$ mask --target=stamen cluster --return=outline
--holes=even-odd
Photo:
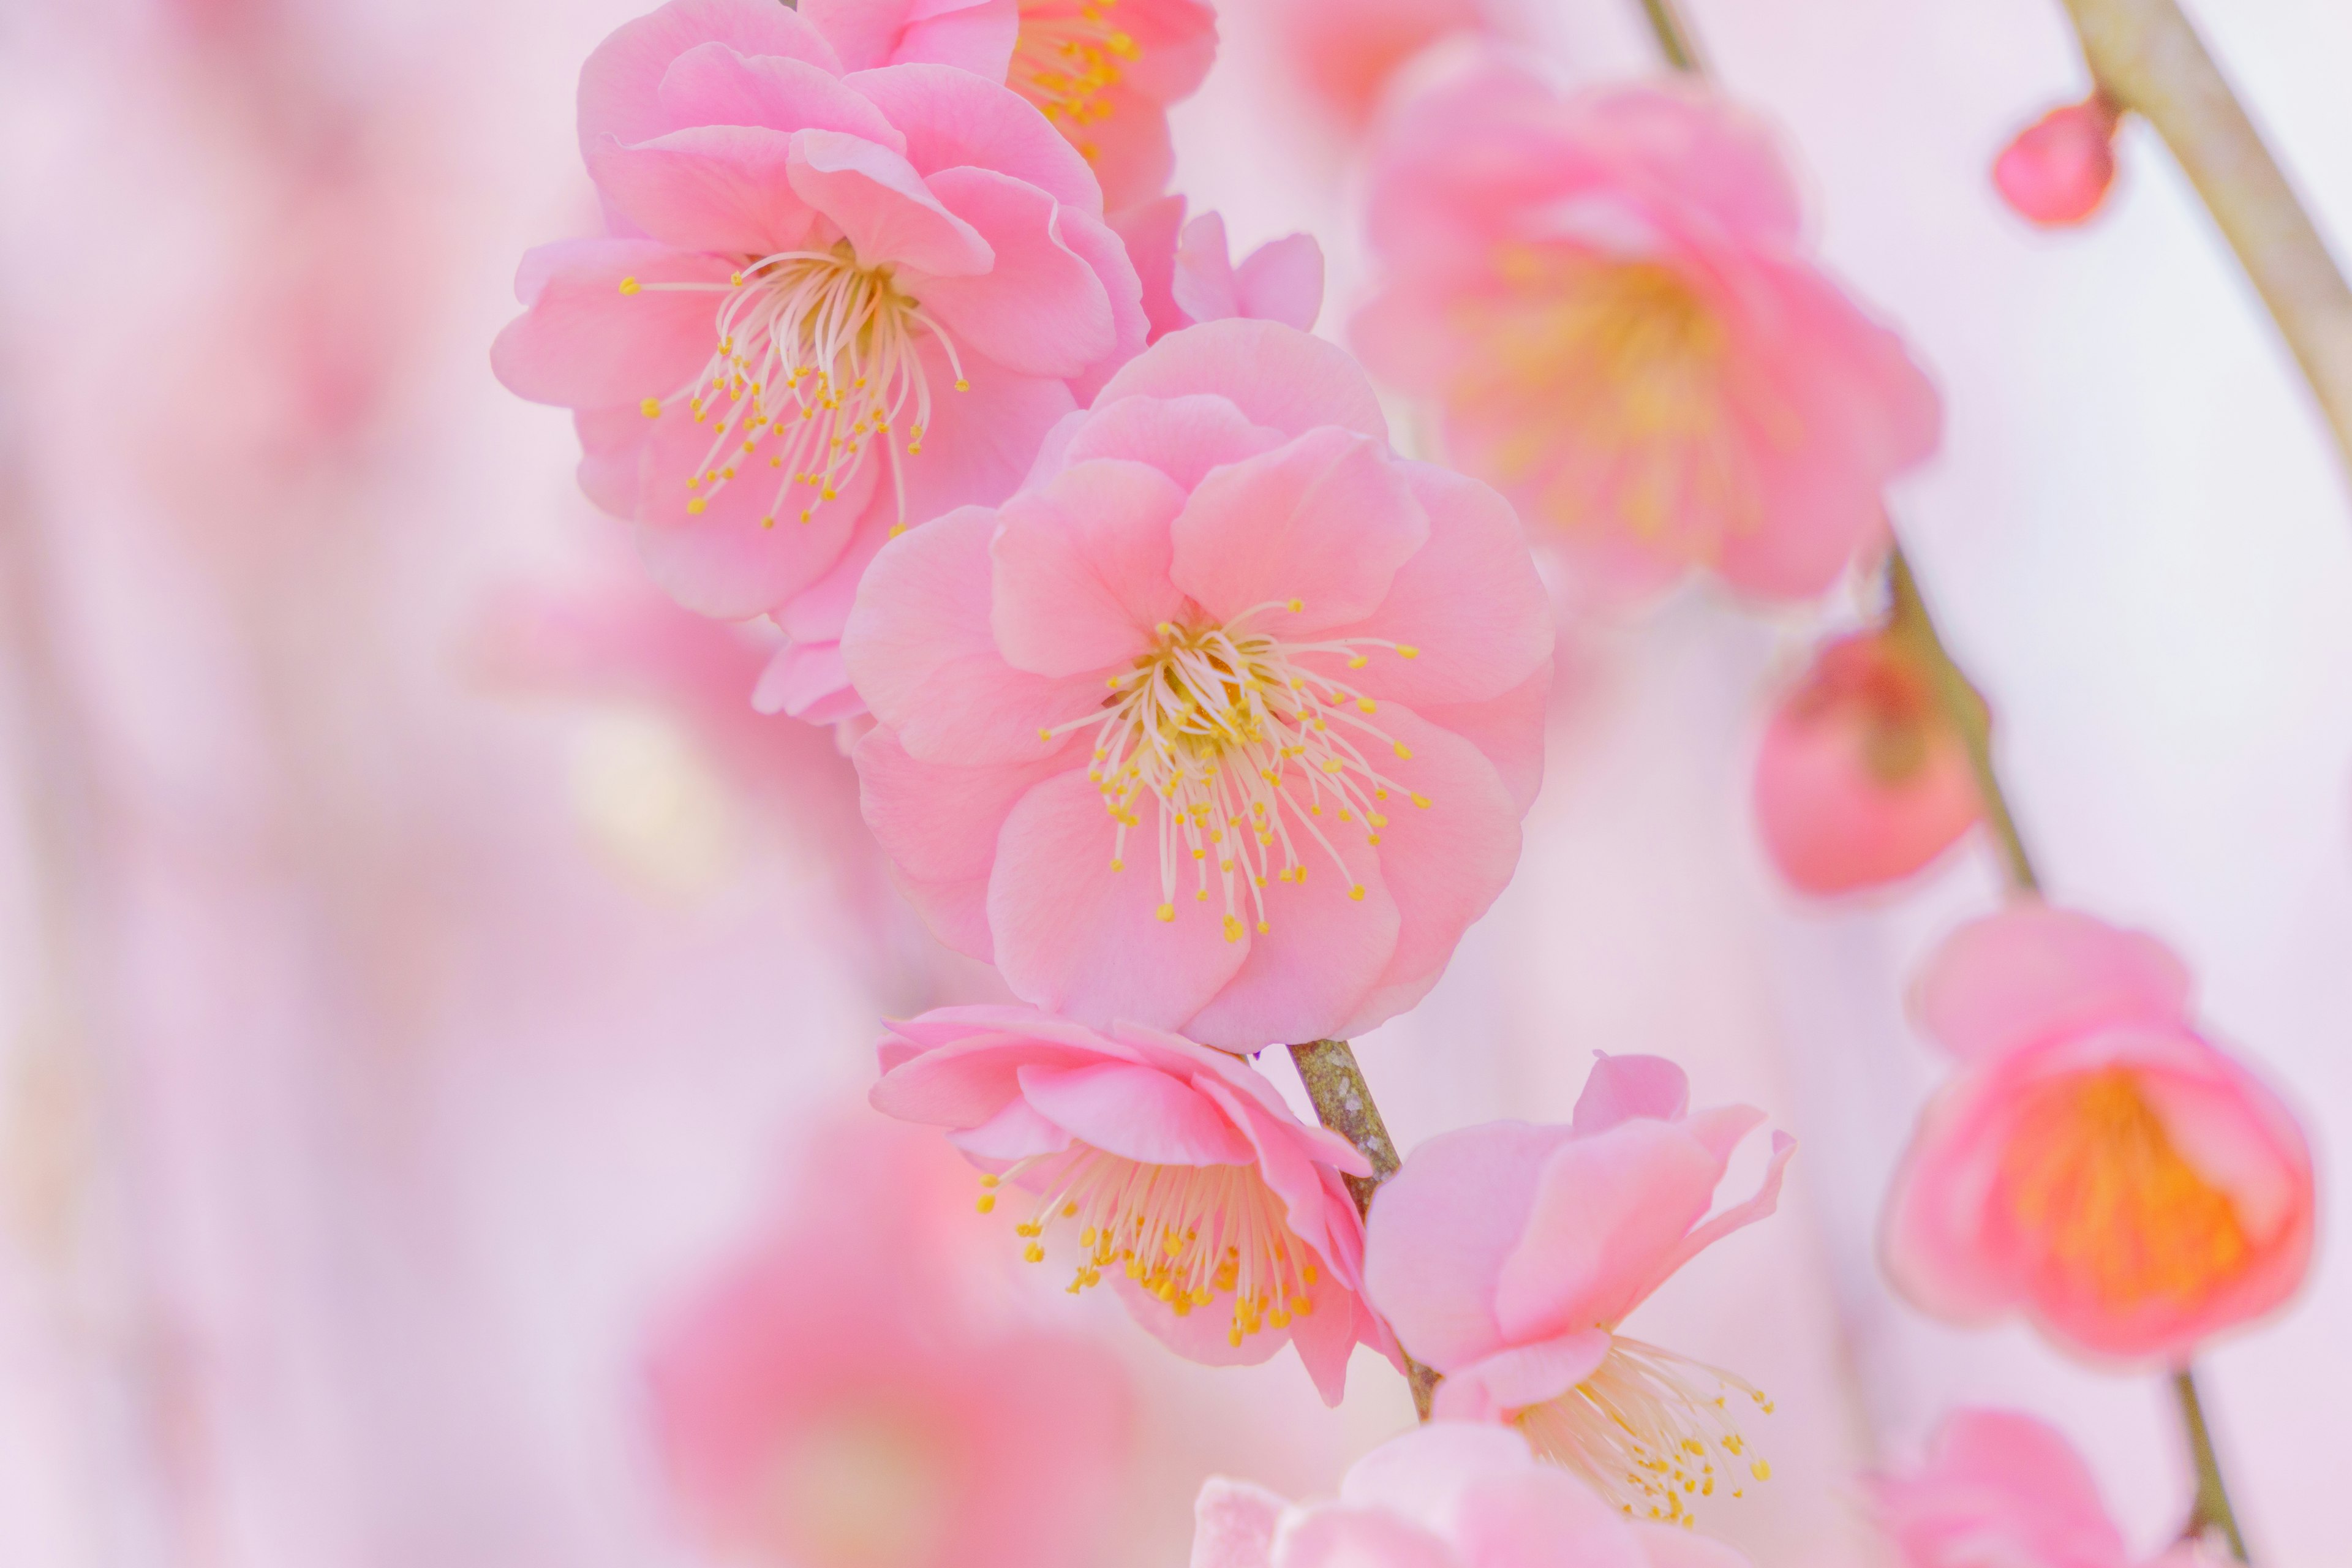
[[[1553,1400],[1522,1410],[1515,1422],[1538,1453],[1575,1470],[1628,1515],[1689,1526],[1696,1500],[1714,1497],[1721,1481],[1735,1499],[1745,1495],[1735,1468],[1743,1468],[1758,1482],[1770,1479],[1769,1463],[1749,1455],[1749,1446],[1732,1418],[1731,1401],[1738,1394],[1769,1415],[1774,1407],[1762,1393],[1735,1375],[1638,1342],[1617,1338],[1592,1375]]]

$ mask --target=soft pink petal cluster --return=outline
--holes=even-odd
[[[1373,373],[1440,404],[1452,458],[1511,495],[1533,531],[1568,555],[1588,594],[1624,598],[1655,590],[1700,565],[1751,596],[1790,599],[1821,593],[1884,528],[1880,494],[1888,479],[1928,457],[1939,440],[1939,399],[1895,335],[1871,320],[1814,262],[1802,235],[1797,191],[1763,127],[1732,106],[1686,84],[1616,88],[1564,99],[1529,71],[1491,61],[1402,107],[1376,149],[1370,230],[1386,282],[1354,324],[1355,340]]]
[[[2119,110],[2103,95],[2095,94],[2086,100],[2053,110],[2020,133],[1998,156],[1991,173],[1995,186],[2006,203],[2021,216],[2044,226],[2067,226],[2085,222],[2102,207],[2117,171],[2113,142],[2119,123]]]
[[[2029,903],[1961,929],[1939,952],[1920,980],[1915,1005],[1922,1028],[1958,1060],[1954,1077],[1925,1110],[1888,1203],[1884,1237],[1888,1271],[1921,1309],[1955,1322],[1981,1322],[2021,1312],[2063,1349],[2100,1359],[2183,1361],[2207,1339],[2278,1308],[2304,1280],[2313,1247],[2315,1193],[2311,1152],[2294,1115],[2252,1072],[2199,1034],[2190,1016],[2191,979],[2177,957],[2154,938],[2115,929],[2085,915]]]
[[[1895,636],[1878,630],[1823,644],[1798,682],[1775,708],[1759,747],[1753,786],[1754,807],[1763,843],[1775,866],[1792,885],[1808,893],[1836,894],[1897,881],[1932,864],[1979,819],[1981,807],[1965,745],[1946,717],[1927,673]]]
[[[1078,1568],[1097,1560],[1131,1442],[1128,1382],[1117,1359],[1083,1335],[982,1323],[950,1239],[938,1234],[934,1147],[881,1123],[824,1136],[811,1164],[824,1171],[827,1197],[784,1209],[772,1229],[661,1321],[647,1356],[654,1432],[665,1466],[698,1532],[730,1561],[790,1563],[798,1568]]]
[[[1152,341],[1189,325],[1239,317],[1276,321],[1304,331],[1312,330],[1324,300],[1324,259],[1314,237],[1300,232],[1263,244],[1237,265],[1233,261],[1223,216],[1212,211],[1185,221],[1186,197],[1173,194],[1111,214],[1110,221],[1127,244],[1140,278]]]
[[[836,636],[859,571],[889,532],[961,505],[1010,494],[1046,431],[1143,343],[1140,288],[1085,162],[1033,106],[1007,89],[948,64],[906,63],[851,71],[809,18],[768,0],[674,0],[616,31],[587,61],[580,91],[580,142],[610,217],[611,237],[551,245],[530,253],[517,283],[527,311],[498,339],[493,364],[519,395],[574,408],[584,450],[583,486],[605,509],[634,519],[653,575],[685,605],[723,618],[772,613],[796,645],[796,661],[770,686],[774,704],[813,717],[843,717]]]
[[[1538,1460],[1519,1436],[1491,1426],[1441,1422],[1404,1434],[1369,1454],[1349,1470],[1335,1501],[1297,1505],[1252,1484],[1213,1477],[1198,1496],[1191,1568],[1744,1568],[1747,1560],[1733,1549],[1682,1529],[1630,1521],[1574,1478]]]
[[[1113,209],[1159,195],[1174,168],[1166,110],[1198,89],[1215,56],[1215,14],[1206,0],[803,0],[800,10],[829,38],[851,70],[912,61],[950,64],[1007,85],[1038,108],[1094,168]]]
[[[1096,1026],[1129,1020],[1234,1049],[1361,1033],[1419,1000],[1510,876],[1541,767],[1542,710],[1553,637],[1546,598],[1507,502],[1477,482],[1394,457],[1370,385],[1339,350],[1275,323],[1233,320],[1173,332],[1118,373],[1087,410],[1057,426],[1024,489],[999,508],[967,508],[889,542],[866,574],[844,642],[848,670],[882,726],[857,749],[868,822],[933,928],[954,947],[994,963],[1015,995]]]
[[[1514,1422],[1544,1453],[1575,1468],[1616,1502],[1680,1521],[1695,1500],[1765,1467],[1751,1458],[1725,1406],[1729,1389],[1762,1406],[1763,1397],[1733,1378],[1615,1333],[1621,1321],[1701,1249],[1773,1212],[1793,1141],[1777,1132],[1761,1186],[1748,1199],[1709,1215],[1734,1150],[1764,1116],[1741,1105],[1689,1113],[1685,1074],[1664,1058],[1624,1055],[1599,1059],[1567,1127],[1500,1121],[1439,1135],[1418,1147],[1375,1198],[1367,1232],[1366,1287],[1409,1355],[1444,1374],[1434,1406],[1441,1418]]]
[[[1498,6],[1491,0],[1262,0],[1291,71],[1324,103],[1352,126],[1370,119],[1401,68],[1444,37],[1486,31]]]
[[[881,1046],[882,1078],[871,1093],[877,1109],[902,1120],[951,1128],[950,1140],[983,1173],[982,1212],[1012,1200],[1028,1211],[1018,1226],[1030,1262],[1045,1261],[1047,1237],[1069,1237],[1073,1293],[1108,1279],[1138,1321],[1180,1354],[1212,1364],[1258,1364],[1291,1342],[1328,1402],[1339,1401],[1350,1352],[1359,1342],[1396,1358],[1393,1340],[1361,1295],[1362,1223],[1341,1177],[1370,1175],[1365,1158],[1339,1135],[1298,1121],[1268,1081],[1243,1058],[1161,1032],[1120,1024],[1102,1032],[1024,1007],[945,1007],[896,1026]]]
[[[2104,1504],[2088,1467],[2063,1436],[2043,1422],[2015,1412],[1968,1408],[1955,1413],[1939,1428],[1926,1463],[1907,1473],[1873,1478],[1871,1490],[1880,1523],[1897,1546],[1906,1568],[2191,1568],[2209,1560],[2186,1544],[2144,1561],[2132,1553]]]

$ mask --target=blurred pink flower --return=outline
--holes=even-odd
[[[1726,1405],[1734,1391],[1769,1412],[1763,1395],[1738,1378],[1613,1332],[1621,1320],[1707,1245],[1772,1213],[1794,1142],[1776,1131],[1766,1175],[1753,1196],[1711,1215],[1707,1213],[1734,1149],[1764,1114],[1740,1105],[1686,1114],[1687,1083],[1680,1068],[1659,1057],[1601,1057],[1566,1127],[1498,1122],[1443,1134],[1419,1146],[1375,1198],[1366,1237],[1365,1289],[1409,1355],[1444,1374],[1434,1406],[1439,1418],[1511,1422],[1544,1455],[1575,1470],[1615,1503],[1666,1521],[1683,1521],[1695,1500],[1739,1478],[1717,1469],[1716,1449],[1762,1480],[1769,1467],[1750,1458]]]
[[[2243,1068],[2197,1033],[2189,1021],[2190,978],[2177,958],[2153,937],[2116,930],[2085,915],[2027,903],[1960,929],[1927,965],[1915,1000],[1920,1026],[1959,1060],[1956,1076],[1925,1110],[1887,1205],[1885,1244],[1888,1271],[1920,1309],[1948,1321],[1975,1324],[2021,1310],[2060,1347],[2089,1357],[2184,1362],[2204,1340],[2276,1309],[2302,1282],[2312,1251],[2315,1194],[2311,1153],[2293,1113]]]
[[[728,1558],[793,1568],[1077,1568],[1097,1561],[1129,1451],[1129,1397],[1123,1368],[1103,1347],[1078,1334],[982,1324],[951,1238],[937,1234],[940,1182],[932,1143],[887,1125],[858,1124],[819,1140],[810,1163],[825,1171],[825,1201],[786,1205],[772,1230],[660,1325],[647,1357],[655,1434],[667,1468],[697,1529]]]
[[[1932,863],[1981,816],[1976,787],[1963,742],[1946,720],[1927,674],[1895,637],[1875,630],[1824,643],[1796,688],[1781,699],[1769,723],[1758,756],[1753,801],[1764,845],[1780,873],[1797,889],[1814,894],[1841,893],[1901,879]]]
[[[2047,227],[2084,223],[2100,208],[2115,178],[2116,167],[2113,144],[2120,112],[2104,95],[2095,93],[2089,100],[2053,110],[2022,132],[1999,154],[1992,171],[1993,183],[2007,205],[2026,219]]]
[[[1441,403],[1451,455],[1511,496],[1533,531],[1565,552],[1590,595],[1636,597],[1705,565],[1742,593],[1767,598],[1809,597],[1831,585],[1857,550],[1883,533],[1880,489],[1937,447],[1940,421],[1938,396],[1894,334],[1872,321],[1814,263],[1801,235],[1797,194],[1764,129],[1736,108],[1687,85],[1619,88],[1562,100],[1534,75],[1495,62],[1403,106],[1380,138],[1373,177],[1371,237],[1388,282],[1354,322],[1354,338],[1373,373]]]
[[[1032,1008],[973,1006],[939,1009],[897,1026],[880,1046],[884,1076],[872,1093],[874,1106],[895,1118],[951,1128],[950,1141],[983,1171],[981,1212],[992,1210],[1003,1181],[1035,1198],[1019,1229],[1029,1262],[1045,1260],[1044,1233],[1067,1224],[1078,1247],[1072,1293],[1094,1285],[1112,1268],[1114,1288],[1138,1321],[1181,1355],[1213,1365],[1259,1364],[1291,1342],[1328,1404],[1339,1402],[1351,1348],[1360,1342],[1394,1357],[1393,1341],[1360,1296],[1361,1222],[1340,1176],[1370,1174],[1365,1159],[1337,1134],[1298,1121],[1269,1082],[1244,1059],[1171,1035],[1119,1024],[1105,1035]]]
[[[927,919],[950,944],[994,963],[1022,998],[1096,1025],[1129,1019],[1234,1049],[1360,1033],[1411,1005],[1435,983],[1461,935],[1508,880],[1538,774],[1552,631],[1543,592],[1507,504],[1477,482],[1392,456],[1372,390],[1340,350],[1272,322],[1231,321],[1172,333],[1118,374],[1089,412],[1057,427],[1028,487],[1000,510],[968,509],[890,543],[866,575],[845,643],[848,669],[882,726],[857,751],[868,820]]]
[[[1198,322],[1239,317],[1272,321],[1309,331],[1320,311],[1324,289],[1324,259],[1315,238],[1303,233],[1286,236],[1261,246],[1237,267],[1232,261],[1223,217],[1212,211],[1185,221],[1186,198],[1173,195],[1111,214],[1109,221],[1126,242],[1142,281],[1144,304],[1153,340]]]
[[[1174,166],[1166,109],[1196,90],[1213,60],[1217,42],[1213,9],[1207,0],[802,0],[801,10],[835,45],[849,70],[913,60],[950,63],[1007,85],[1039,108],[1097,172],[1108,204],[1115,210],[1156,195],[1164,188]]]
[[[1289,68],[1319,100],[1348,121],[1359,124],[1370,116],[1398,69],[1438,39],[1452,34],[1486,30],[1488,0],[1264,0]]]
[[[1348,1471],[1336,1501],[1296,1506],[1255,1485],[1213,1477],[1199,1494],[1191,1568],[1744,1568],[1747,1559],[1728,1546],[1655,1522],[1633,1522],[1573,1478],[1538,1461],[1520,1436],[1501,1428],[1441,1421],[1409,1432],[1365,1456]]]
[[[517,281],[527,311],[500,335],[492,356],[501,380],[522,396],[575,408],[586,454],[581,479],[593,500],[639,522],[641,548],[660,584],[690,608],[729,619],[776,609],[822,581],[864,530],[884,531],[1010,493],[1045,430],[1141,344],[1146,330],[1137,281],[1083,162],[1032,108],[1004,89],[947,65],[905,64],[843,76],[830,45],[804,17],[769,0],[675,0],[616,30],[582,72],[580,141],[612,220],[612,237],[560,243],[531,251]]]
[[[1895,1542],[1906,1568],[2130,1568],[2137,1560],[2105,1508],[2090,1469],[2061,1433],[2040,1420],[2007,1410],[1969,1409],[1954,1412],[1940,1426],[1926,1465],[1907,1474],[1872,1477],[1871,1489],[1880,1522]],[[2186,1544],[2149,1561],[2149,1568],[2188,1568],[2205,1560]]]

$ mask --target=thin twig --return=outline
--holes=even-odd
[[[2197,1489],[2184,1539],[2200,1538],[2218,1529],[2238,1562],[2247,1563],[2249,1556],[2225,1487],[2192,1371],[2185,1366],[2173,1374],[2172,1386],[2182,1415],[2196,1474]]]
[[[1290,1054],[1323,1126],[1344,1136],[1373,1168],[1370,1177],[1342,1176],[1360,1215],[1368,1218],[1377,1187],[1398,1171],[1399,1157],[1349,1044],[1344,1040],[1324,1039],[1290,1046]],[[1417,1414],[1423,1422],[1429,1419],[1437,1373],[1407,1356],[1408,1376]]]

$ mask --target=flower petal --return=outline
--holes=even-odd
[[[1985,1056],[2095,1026],[2137,1023],[2158,1029],[2179,1025],[2187,1018],[2193,982],[2178,958],[2154,937],[2113,927],[2086,915],[2026,902],[1962,928],[1948,940],[1924,970],[1914,994],[1914,1013],[1922,1029],[1948,1050],[1964,1058]]]
[[[1335,425],[1385,442],[1389,432],[1377,396],[1360,367],[1340,348],[1275,322],[1237,320],[1203,324],[1170,333],[1120,370],[1096,398],[1097,407],[1131,395],[1174,398],[1196,392],[1229,396],[1251,422],[1297,436],[1318,426]]]
[[[960,167],[931,174],[927,184],[943,208],[962,221],[991,247],[995,262],[985,273],[964,276],[909,276],[908,285],[925,310],[941,322],[954,340],[1020,373],[1075,377],[1111,352],[1117,341],[1110,299],[1103,279],[1059,237],[1055,200],[1039,188],[991,170]]]
[[[1171,478],[1189,495],[1211,469],[1265,453],[1286,443],[1285,434],[1250,422],[1229,398],[1210,393],[1173,397],[1129,396],[1097,407],[1074,429],[1065,449],[1064,461],[1073,464],[1091,458],[1118,458],[1148,463]]]
[[[1148,1067],[1105,1063],[1084,1067],[1024,1066],[1018,1073],[1023,1096],[1039,1113],[1090,1146],[1139,1163],[1188,1166],[1251,1164],[1255,1160],[1253,1146],[1233,1125],[1219,1105],[1178,1079]]]
[[[1679,1066],[1664,1058],[1641,1055],[1612,1055],[1595,1051],[1596,1062],[1574,1107],[1571,1126],[1579,1137],[1593,1135],[1633,1118],[1678,1121],[1688,1108],[1688,1079]]]
[[[1017,495],[1002,508],[992,547],[992,623],[997,646],[1013,667],[1052,678],[1099,673],[1153,647],[1156,626],[1177,615],[1184,596],[1169,580],[1170,525],[1184,503],[1184,493],[1162,473],[1139,463],[1101,459],[1076,464],[1037,489]]]
[[[690,49],[709,42],[724,43],[744,56],[771,56],[799,59],[837,74],[840,61],[809,20],[769,0],[672,0],[655,11],[621,25],[591,55],[583,68],[579,92],[579,139],[584,157],[610,137],[626,146],[681,128],[660,101],[659,87],[672,62]]]
[[[667,397],[682,388],[715,353],[719,293],[643,289],[624,294],[622,283],[726,282],[730,268],[723,258],[691,254],[652,240],[600,238],[562,242],[535,248],[525,258],[519,288],[529,285],[526,313],[502,330],[490,353],[493,370],[507,389],[526,399],[582,409],[635,408],[645,397]]]
[[[788,175],[791,190],[842,230],[864,265],[899,264],[940,278],[986,273],[994,260],[990,246],[970,225],[946,209],[906,157],[883,146],[839,132],[809,131],[793,133]]]
[[[1194,1502],[1194,1529],[1188,1568],[1272,1568],[1271,1549],[1276,1527],[1288,1504],[1276,1494],[1251,1483],[1212,1475],[1203,1484]]]
[[[995,170],[1044,189],[1058,202],[1098,216],[1104,209],[1100,187],[1084,160],[1035,108],[1001,84],[940,64],[903,64],[851,74],[847,83],[875,102],[908,137],[908,159],[925,175],[961,165]]]
[[[748,126],[786,132],[805,129],[827,129],[845,132],[903,153],[905,139],[872,102],[842,81],[838,73],[803,59],[769,56],[745,57],[725,43],[710,42],[685,51],[671,63],[659,83],[659,100],[674,126]]]
[[[784,132],[755,127],[705,125],[682,129],[628,146],[609,139],[587,153],[589,172],[613,210],[653,237],[683,249],[753,256],[796,248],[808,238],[816,216],[786,179],[795,138]]]

